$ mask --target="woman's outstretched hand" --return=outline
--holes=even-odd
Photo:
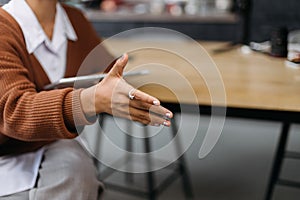
[[[122,78],[123,72],[128,60],[128,55],[124,54],[114,65],[106,77],[98,84],[89,88],[83,90],[81,94],[81,102],[83,110],[88,117],[101,113],[107,113],[119,117],[125,118],[145,124],[157,126],[161,125],[170,126],[170,120],[173,116],[172,112],[160,105],[160,101],[154,97],[147,94],[137,89],[135,89]]]

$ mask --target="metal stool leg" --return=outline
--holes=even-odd
[[[100,180],[100,176],[101,164],[97,158],[97,156],[100,152],[101,143],[100,145],[101,139],[101,134],[98,133],[97,137],[95,141],[95,148],[96,158],[94,158],[94,162],[99,172],[99,175],[98,176]],[[105,115],[104,114],[100,114],[98,115],[99,131],[104,128]]]
[[[126,149],[128,152],[132,152],[133,150],[132,139],[130,135],[127,135],[125,132],[126,142]],[[133,183],[134,182],[133,175],[132,173],[125,173],[125,178],[126,182],[131,183]],[[127,121],[127,133],[132,133],[133,129],[132,131],[132,123],[131,121]],[[126,162],[128,163],[128,168],[130,168],[131,162],[131,157],[126,158],[130,161]]]
[[[159,190],[155,187],[156,183],[155,176],[155,172],[151,171],[152,162],[152,158],[148,155],[146,158],[146,163],[149,168],[148,172],[146,173],[147,185],[147,192],[141,191],[120,186],[114,184],[106,183],[107,187],[111,189],[123,192],[134,195],[141,196],[146,196],[150,200],[156,200],[157,196],[163,189]],[[178,169],[174,172],[181,176],[182,180],[183,189],[185,193],[186,199],[192,199],[193,195],[192,188],[188,174],[187,168],[185,162],[184,156],[181,156],[178,161]],[[145,136],[144,143],[144,152],[147,153],[151,152],[151,146],[150,142],[151,138],[149,138],[149,131],[147,127],[148,126],[144,126],[144,132]],[[130,135],[126,135],[126,150],[133,152],[132,143],[132,139]],[[115,171],[107,167],[101,176],[103,180],[104,179],[111,175]],[[175,180],[173,175],[170,179],[165,180],[165,183],[160,185],[164,190],[170,182]],[[177,134],[178,130],[176,126],[175,119],[172,123],[172,132],[174,137]],[[126,173],[125,180],[129,182],[133,181],[133,174]],[[99,116],[99,123],[103,130],[104,120],[104,116]],[[128,133],[132,132],[132,124],[128,122],[127,129]],[[181,153],[181,144],[177,139],[177,150]],[[100,147],[99,143],[96,143],[97,151],[100,151]],[[130,165],[130,157],[128,162]],[[100,163],[96,163],[99,165],[100,169]]]
[[[290,123],[283,123],[277,148],[277,151],[274,159],[272,168],[271,175],[269,179],[268,187],[266,192],[265,199],[266,200],[271,200],[273,194],[274,188],[278,180],[280,173],[283,161],[286,145],[287,143],[290,126]]]
[[[189,176],[184,155],[182,155],[179,159],[179,170],[182,180],[182,185],[184,193],[185,193],[186,199],[193,199],[194,195],[193,194],[192,185]],[[176,120],[175,115],[172,120],[172,133],[174,137],[175,137],[178,131],[178,128],[176,124]],[[182,152],[182,147],[180,141],[176,140],[176,148],[178,152]]]
[[[150,200],[154,200],[156,199],[155,182],[155,174],[150,169],[150,171],[146,173],[148,186],[148,199]],[[144,131],[145,137],[144,141],[145,145],[145,153],[147,153],[151,152],[150,138],[148,138],[149,134],[148,130],[146,126],[144,126]],[[152,165],[150,156],[147,156],[147,165],[150,166]]]

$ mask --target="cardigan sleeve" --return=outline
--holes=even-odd
[[[18,26],[3,16],[3,11],[0,17],[0,114],[0,133],[8,137],[23,141],[50,141],[62,138],[73,138],[77,136],[76,131],[76,127],[74,121],[76,121],[78,126],[89,124],[85,117],[79,99],[81,90],[74,90],[71,88],[57,90],[37,92],[32,75],[28,69],[31,67],[22,33]],[[2,136],[2,141],[5,141]]]

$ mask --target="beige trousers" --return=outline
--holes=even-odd
[[[36,187],[30,190],[4,197],[0,197],[0,200],[48,200],[52,199],[59,200],[98,200],[101,193],[102,193],[103,187],[101,183],[97,178],[97,172],[93,160],[76,140],[60,140],[47,146],[43,158],[39,171]],[[18,181],[16,176],[16,181]]]

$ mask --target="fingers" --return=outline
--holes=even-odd
[[[132,94],[134,97],[134,99],[142,102],[147,102],[148,104],[155,105],[159,106],[160,105],[160,101],[156,98],[143,92],[139,90],[135,90]]]
[[[173,117],[173,116],[172,112],[165,108],[160,105],[155,105],[145,102],[143,102],[135,99],[130,101],[130,106],[134,108],[147,111],[154,115],[156,115],[163,118],[169,119]]]
[[[157,126],[161,125],[168,126],[171,124],[169,119],[173,117],[172,112],[165,108],[160,105],[160,101],[158,99],[139,90],[133,89],[133,87],[127,83],[122,77],[123,72],[126,65],[128,61],[128,56],[129,55],[125,54],[117,60],[108,74],[97,86],[97,91],[95,97],[95,109],[97,113],[105,112],[119,117],[123,117],[146,124]]]
[[[141,109],[137,107],[130,107],[129,111],[131,118],[133,118],[136,122],[136,120],[141,119],[144,121],[146,121],[142,123],[156,126],[164,125],[165,126],[170,126],[171,123],[170,122],[171,117],[169,117],[170,115],[172,116],[171,112],[161,106],[151,106],[151,107],[149,110],[145,109]]]
[[[158,116],[150,112],[145,112],[147,111],[140,110],[133,108],[132,108],[130,112],[131,112],[131,119],[134,121],[140,121],[142,118],[142,123],[145,124],[155,126],[161,126],[161,125],[169,127],[171,124],[170,120],[166,118],[162,118],[161,116]]]
[[[129,103],[129,113],[131,118],[135,121],[139,121],[145,124],[148,124],[156,126],[162,125],[166,126],[170,126],[170,120],[173,116],[173,113],[167,109],[161,106],[159,100],[154,97],[143,92],[138,90],[131,89],[128,94],[130,100]]]
[[[161,125],[169,127],[171,124],[170,120],[168,118],[164,118],[155,114],[152,113],[146,110],[143,110],[132,107],[129,107],[129,111],[125,112],[127,111],[121,112],[122,113],[118,116],[125,118],[130,119],[130,120],[139,122],[146,125],[159,126]]]

